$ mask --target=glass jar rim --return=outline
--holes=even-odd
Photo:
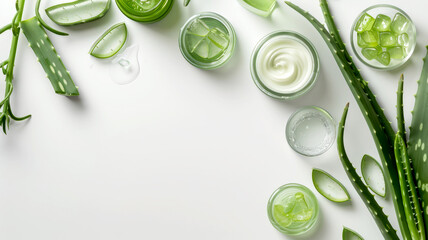
[[[274,228],[283,233],[289,235],[293,235],[295,236],[304,234],[308,232],[315,227],[318,221],[319,217],[319,207],[318,200],[314,194],[310,189],[303,185],[298,183],[288,183],[281,186],[274,191],[269,198],[267,208],[267,212],[269,220]],[[308,195],[311,199],[313,204],[314,212],[310,220],[308,220],[309,224],[301,231],[292,231],[279,225],[275,220],[272,211],[276,197],[281,193],[289,189],[297,189],[303,192]]]
[[[393,70],[398,68],[404,65],[410,59],[414,52],[416,45],[416,37],[417,33],[416,31],[416,27],[413,21],[407,13],[403,10],[393,5],[389,4],[375,4],[365,9],[357,16],[352,25],[350,36],[351,43],[352,49],[359,60],[365,65],[372,68],[379,70]],[[361,56],[356,47],[356,40],[354,40],[356,33],[354,30],[357,23],[361,16],[365,13],[376,8],[389,8],[395,10],[403,15],[410,21],[412,30],[412,38],[414,41],[410,50],[405,58],[401,59],[399,63],[389,66],[380,66],[382,65],[377,66],[372,64],[368,60]]]
[[[319,156],[329,150],[334,143],[335,136],[334,138],[333,136],[333,141],[330,142],[326,148],[316,154],[308,154],[298,150],[292,145],[289,139],[288,134],[291,122],[296,115],[305,110],[315,110],[320,113],[323,116],[335,126],[337,125],[334,119],[328,111],[320,107],[311,105],[300,108],[293,112],[291,116],[289,117],[287,121],[285,130],[286,138],[288,145],[296,152],[304,156],[311,157]],[[334,127],[334,134],[336,137],[336,127]]]
[[[255,84],[262,92],[271,97],[282,100],[293,99],[298,97],[304,94],[310,90],[314,85],[317,79],[320,67],[320,63],[318,53],[316,49],[312,43],[304,36],[298,32],[290,31],[275,31],[266,35],[261,39],[257,43],[252,53],[250,63],[250,67],[252,78]],[[304,87],[297,91],[292,93],[283,93],[275,91],[266,86],[260,78],[258,74],[256,65],[257,63],[258,53],[267,42],[272,39],[280,36],[285,36],[298,41],[300,43],[306,48],[311,55],[313,62],[313,66],[311,75],[309,77],[310,79]]]
[[[146,11],[142,12],[138,12],[131,8],[127,5],[123,3],[119,0],[115,0],[116,4],[122,13],[127,17],[135,21],[146,23],[151,23],[156,22],[164,18],[171,11],[174,1],[175,0],[161,0],[154,6],[150,9]]]
[[[231,23],[225,18],[219,14],[212,12],[201,12],[201,13],[194,15],[188,19],[180,30],[179,39],[179,47],[181,52],[183,56],[188,62],[194,66],[199,68],[208,70],[218,68],[224,65],[232,57],[234,50],[236,42],[236,34],[234,29]],[[185,45],[185,32],[190,24],[197,18],[210,18],[214,19],[218,21],[227,29],[230,41],[229,45],[225,51],[231,54],[224,55],[218,59],[212,62],[207,63],[201,62],[191,56],[187,49]]]

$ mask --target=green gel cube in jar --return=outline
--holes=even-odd
[[[386,4],[379,4],[370,7],[361,12],[354,22],[351,32],[351,45],[354,52],[357,57],[361,62],[370,67],[381,70],[391,70],[399,67],[406,63],[413,53],[416,45],[416,29],[410,17],[402,10],[394,6]]]
[[[362,33],[362,32],[371,30],[373,25],[375,21],[375,19],[371,16],[365,13],[358,19],[358,20],[354,28],[354,30],[358,33]]]

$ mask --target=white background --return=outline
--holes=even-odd
[[[309,23],[280,1],[271,17],[263,18],[248,12],[234,0],[193,0],[186,9],[179,0],[165,19],[155,24],[142,24],[125,18],[114,3],[105,17],[92,23],[65,28],[54,26],[70,33],[68,37],[49,35],[79,88],[81,96],[73,98],[56,95],[25,38],[21,35],[16,62],[12,107],[17,115],[33,114],[31,120],[12,124],[7,136],[0,135],[0,238],[5,240],[108,239],[181,239],[185,240],[292,239],[277,232],[267,219],[266,206],[269,196],[277,187],[290,182],[302,183],[315,191],[311,181],[311,169],[317,167],[333,173],[348,189],[353,200],[350,204],[331,203],[316,192],[321,208],[321,227],[311,239],[328,240],[340,239],[343,225],[352,228],[369,240],[382,239],[377,226],[348,180],[339,160],[335,146],[322,156],[310,158],[298,155],[287,145],[284,131],[286,121],[293,111],[305,105],[318,105],[329,111],[337,121],[347,101],[351,103],[345,140],[350,157],[357,167],[364,153],[378,157],[368,128],[327,46]],[[312,91],[296,100],[283,102],[266,97],[253,83],[248,69],[252,49],[260,38],[275,30],[295,30],[308,37],[315,45],[320,55],[321,67],[319,78]],[[418,32],[417,48],[406,67],[390,72],[375,71],[357,63],[395,127],[395,91],[400,73],[405,73],[405,117],[409,125],[419,74],[428,38],[426,10],[428,3],[421,0],[376,0],[330,0],[330,6],[345,41],[349,43],[349,31],[354,18],[365,8],[376,3],[391,3],[403,9],[413,18]],[[203,11],[214,11],[226,17],[236,29],[238,41],[234,56],[223,68],[211,71],[197,69],[186,62],[178,48],[179,29],[189,17]],[[91,57],[87,52],[95,39],[110,26],[122,20],[127,23],[129,34],[127,46],[140,44],[141,73],[135,82],[121,86],[111,81],[108,75],[108,62]],[[1,1],[0,26],[9,23],[14,14],[14,0]],[[9,53],[11,32],[0,35],[0,60],[6,59]],[[317,0],[293,1],[318,17],[322,17]],[[390,194],[386,201],[378,198],[397,227]],[[24,19],[34,16],[34,1],[27,0]],[[45,1],[41,5],[42,9],[62,1]],[[48,23],[54,24],[43,14]]]

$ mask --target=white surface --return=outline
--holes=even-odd
[[[317,105],[326,109],[338,120],[347,101],[351,102],[346,139],[349,155],[357,165],[365,152],[378,157],[368,128],[325,43],[310,24],[280,1],[272,16],[266,19],[250,13],[233,0],[193,0],[186,9],[179,0],[170,13],[162,22],[147,25],[135,22],[123,16],[114,3],[110,12],[102,19],[92,23],[62,29],[70,33],[69,38],[49,34],[78,87],[82,96],[72,99],[56,95],[23,35],[19,42],[12,107],[17,115],[32,114],[32,120],[12,124],[8,136],[0,135],[0,238],[9,240],[40,239],[46,240],[63,239],[183,239],[187,240],[290,239],[276,231],[267,220],[266,206],[269,196],[277,187],[290,182],[302,183],[315,191],[311,181],[311,168],[316,167],[326,170],[343,182],[350,192],[352,203],[343,205],[330,202],[317,193],[322,212],[320,228],[312,239],[326,240],[341,239],[342,225],[352,228],[369,240],[383,239],[369,213],[346,177],[334,147],[321,157],[307,158],[294,153],[286,142],[284,130],[286,121],[293,111],[305,105]],[[311,92],[296,100],[284,102],[271,99],[258,90],[251,80],[249,69],[250,54],[257,41],[272,31],[281,29],[297,31],[311,39],[320,54],[321,68],[319,79]],[[413,18],[418,30],[418,44],[409,64],[394,72],[381,72],[370,69],[357,62],[390,119],[395,120],[395,91],[400,72],[405,72],[405,116],[408,124],[416,87],[428,38],[428,30],[424,27],[428,3],[424,1],[330,0],[330,7],[347,43],[352,22],[361,10],[374,3],[391,3],[402,8]],[[214,11],[226,17],[237,30],[238,42],[234,57],[224,68],[212,71],[199,70],[186,62],[178,48],[178,30],[189,17],[201,11]],[[108,79],[108,63],[91,57],[87,52],[93,42],[104,30],[120,21],[125,21],[129,31],[129,44],[140,43],[140,78],[128,85],[119,86]],[[14,1],[2,1],[0,12],[1,25],[8,23],[14,14]],[[296,1],[320,19],[322,15],[317,0]],[[0,35],[0,59],[6,58],[10,45],[10,33]],[[389,195],[387,201],[378,198],[397,227]],[[24,18],[32,17],[34,1],[28,0]],[[42,9],[57,2],[43,0]]]

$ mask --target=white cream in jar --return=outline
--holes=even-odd
[[[311,43],[299,34],[291,32],[276,32],[267,36],[260,41],[253,54],[251,67],[253,78],[257,86],[265,93],[273,97],[286,99],[301,95],[308,90],[315,80],[319,69],[318,56]]]

